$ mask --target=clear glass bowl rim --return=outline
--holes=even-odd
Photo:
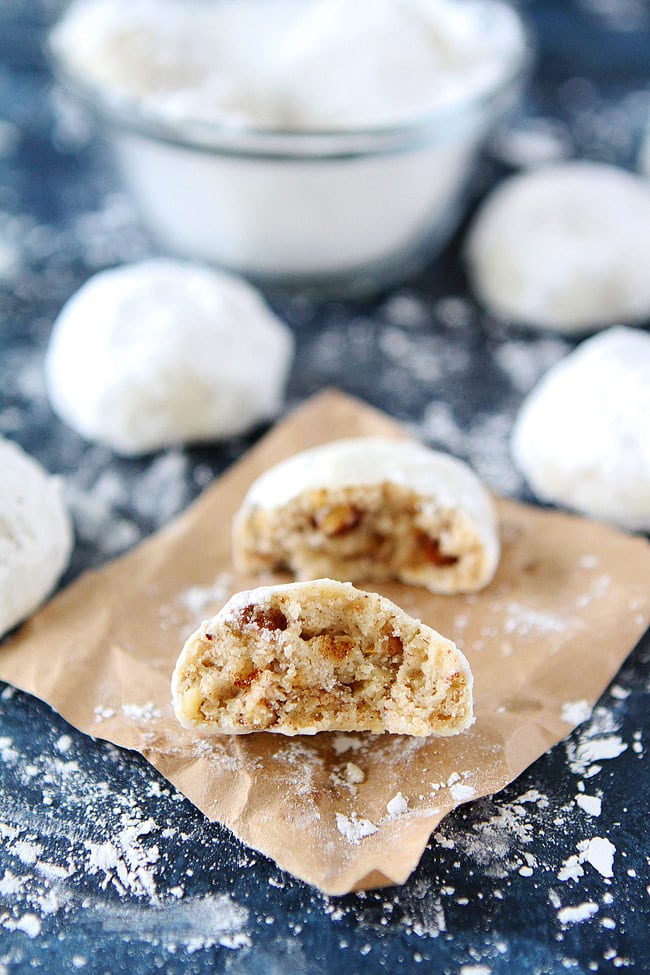
[[[354,129],[288,130],[190,120],[182,123],[177,120],[166,120],[154,113],[143,110],[135,99],[111,95],[98,86],[87,83],[67,66],[47,42],[46,53],[56,80],[63,88],[81,100],[96,119],[137,136],[197,152],[250,158],[303,159],[345,158],[406,152],[451,142],[469,128],[476,127],[476,119],[488,119],[524,80],[531,68],[534,58],[534,45],[525,24],[521,23],[523,43],[510,68],[491,86],[479,90],[466,99],[455,98],[429,114],[401,124]]]

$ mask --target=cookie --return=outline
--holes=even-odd
[[[233,523],[233,558],[239,570],[255,572],[289,570],[299,579],[329,577],[354,582],[382,582],[395,579],[440,593],[474,592],[488,585],[496,569],[500,551],[495,509],[491,498],[469,466],[458,460],[413,441],[352,437],[297,454],[267,471],[252,485]]]
[[[55,322],[45,361],[46,384],[51,405],[60,418],[89,441],[102,443],[121,455],[143,454],[176,444],[217,440],[246,432],[261,421],[272,418],[280,410],[294,346],[291,332],[272,312],[256,289],[235,275],[183,261],[158,258],[110,269],[94,275],[66,303]]]
[[[63,496],[63,485],[59,478],[52,476],[17,444],[0,437],[0,637],[31,614],[51,592],[68,565],[73,544],[73,532],[71,520]]]
[[[650,277],[646,271],[650,260],[650,189],[647,181],[619,167],[589,161],[573,160],[537,167],[503,180],[481,205],[470,229],[465,254],[471,283],[479,300],[492,314],[509,321],[566,334],[592,332],[611,325],[643,323],[650,315]]]
[[[629,530],[650,531],[650,336],[644,330],[620,327],[610,329],[586,340],[548,371],[523,402],[514,426],[511,444],[513,460],[539,499],[560,505]]]
[[[322,579],[243,591],[233,596],[220,612],[189,637],[178,659],[172,679],[172,697],[176,715],[182,726],[207,733],[236,734],[265,731],[287,735],[314,734],[321,731],[395,733],[418,736],[454,736],[472,723],[472,676],[467,660],[454,644],[379,594],[360,591],[348,583]]]

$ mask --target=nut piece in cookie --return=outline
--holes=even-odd
[[[233,557],[238,568],[244,571],[289,570],[299,579],[329,577],[354,582],[380,582],[395,579],[440,593],[476,592],[490,582],[498,564],[500,550],[494,502],[472,470],[465,463],[413,441],[376,438],[353,438],[336,441],[295,455],[265,472],[252,484],[233,525]]]
[[[385,597],[356,589],[349,583],[321,579],[260,588],[235,594],[216,616],[202,624],[188,639],[178,659],[172,679],[172,697],[176,715],[182,726],[207,733],[240,734],[266,730],[287,735],[312,734],[322,731],[393,733],[421,736],[454,736],[472,723],[472,676],[467,660],[452,642],[411,616]]]

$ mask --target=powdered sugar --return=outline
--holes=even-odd
[[[580,923],[592,917],[598,912],[599,908],[597,904],[593,902],[585,902],[575,906],[569,906],[562,908],[558,911],[558,919],[562,925],[570,925]]]
[[[407,812],[409,804],[408,799],[399,791],[387,804],[386,808],[390,817],[397,817],[402,815]]]
[[[338,812],[335,815],[337,828],[343,837],[351,843],[357,845],[366,837],[370,836],[377,832],[377,826],[368,819],[358,817],[353,813],[350,817]]]

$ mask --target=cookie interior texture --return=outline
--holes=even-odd
[[[421,585],[439,593],[471,592],[483,588],[492,578],[498,557],[495,544],[491,549],[471,518],[461,507],[440,508],[422,495],[400,484],[386,482],[381,483],[306,490],[275,509],[252,505],[240,513],[234,528],[234,551],[237,564],[243,569],[254,572],[288,570],[301,580],[329,576],[353,582],[399,580],[409,584]]]
[[[380,595],[356,590],[352,585],[326,579],[257,589],[238,594],[189,638],[177,662],[171,686],[176,716],[185,727],[216,733],[276,732],[288,735],[335,731],[389,732],[421,736],[458,734],[472,722],[472,677],[468,663],[454,644]]]

